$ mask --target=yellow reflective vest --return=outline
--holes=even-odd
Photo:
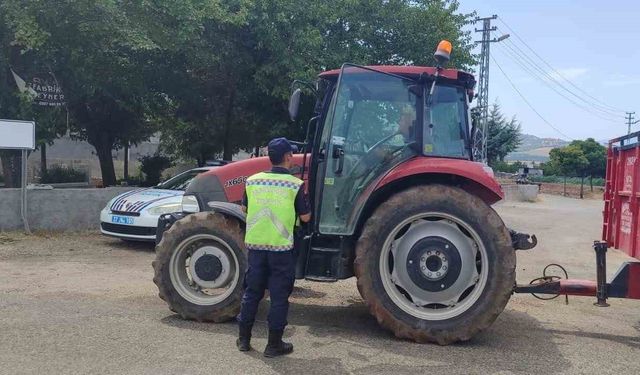
[[[291,175],[266,172],[262,172],[249,177],[246,181],[247,209],[245,243],[248,250],[287,251],[293,249],[293,232],[296,221],[295,199],[303,181]]]

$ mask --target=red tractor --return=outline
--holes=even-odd
[[[502,199],[503,193],[490,168],[472,159],[472,143],[476,129],[469,115],[475,81],[472,75],[459,70],[416,66],[381,66],[367,67],[345,64],[342,69],[322,72],[312,87],[317,99],[314,116],[309,122],[308,135],[303,145],[304,153],[296,155],[296,174],[305,180],[312,207],[312,221],[296,232],[297,278],[325,282],[356,277],[360,294],[379,323],[399,337],[422,342],[445,344],[468,339],[491,324],[503,310],[514,290],[515,280],[516,248],[532,248],[529,236],[508,230],[491,205]],[[154,281],[171,310],[188,319],[219,322],[233,319],[239,311],[244,273],[247,267],[246,252],[243,242],[245,218],[239,207],[246,177],[269,168],[268,158],[262,157],[231,163],[198,176],[183,195],[183,213],[163,215],[160,219]],[[292,119],[296,119],[302,92],[297,88],[290,99],[289,110]],[[440,63],[445,62],[451,49],[444,44],[435,55]]]

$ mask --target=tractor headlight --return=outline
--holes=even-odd
[[[182,202],[181,204],[182,208],[182,212],[193,213],[200,212],[200,209],[199,204],[197,198],[193,195],[184,195],[182,198]]]
[[[182,210],[182,204],[180,203],[168,203],[166,204],[165,204],[149,208],[148,212],[153,215],[161,215],[170,213],[179,212]]]

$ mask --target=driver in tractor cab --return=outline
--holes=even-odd
[[[389,148],[395,148],[402,147],[411,143],[412,143],[415,138],[414,130],[415,128],[416,112],[412,106],[408,105],[404,105],[400,111],[400,116],[398,120],[398,127],[396,131],[387,142],[387,147],[379,149],[376,152],[382,160],[382,162],[386,162],[393,158],[393,151]]]
[[[390,144],[396,146],[402,146],[411,142],[414,138],[414,123],[416,119],[416,112],[414,108],[406,104],[401,110],[400,117],[398,121],[398,128],[395,137],[390,140]]]
[[[273,168],[268,172],[261,172],[247,178],[242,208],[246,213],[246,224],[245,245],[248,251],[248,267],[244,281],[244,293],[241,303],[241,310],[238,316],[239,328],[239,337],[236,343],[240,351],[250,351],[251,332],[258,306],[264,295],[265,289],[269,289],[271,302],[268,318],[269,330],[268,343],[264,352],[265,357],[273,357],[288,354],[293,351],[293,344],[282,342],[282,336],[287,323],[289,303],[288,298],[292,291],[295,278],[294,229],[298,217],[302,222],[308,222],[311,217],[308,200],[304,192],[303,181],[291,175],[290,169],[293,164],[293,153],[297,149],[285,138],[275,138],[268,143],[268,155]]]

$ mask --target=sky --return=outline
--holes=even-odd
[[[460,11],[464,13],[475,11],[482,17],[497,14],[499,19],[491,22],[499,28],[492,35],[511,34],[508,40],[491,44],[491,55],[495,60],[490,60],[489,101],[500,103],[504,114],[510,117],[515,115],[520,122],[524,133],[538,136],[571,140],[592,137],[599,141],[610,139],[628,133],[624,111],[636,111],[636,119],[640,119],[640,36],[640,1],[624,0],[594,1],[587,0],[460,0]],[[502,68],[504,72],[529,103],[550,125],[540,118],[516,92],[498,66]],[[560,86],[544,74],[548,74],[563,85],[568,91]],[[541,62],[531,50],[544,59],[551,67]],[[554,88],[579,106],[564,98],[549,87]],[[632,126],[632,131],[640,131],[639,123]],[[475,33],[474,37],[479,40],[481,33]],[[536,69],[527,62],[535,62]],[[519,40],[508,27],[518,35]]]

